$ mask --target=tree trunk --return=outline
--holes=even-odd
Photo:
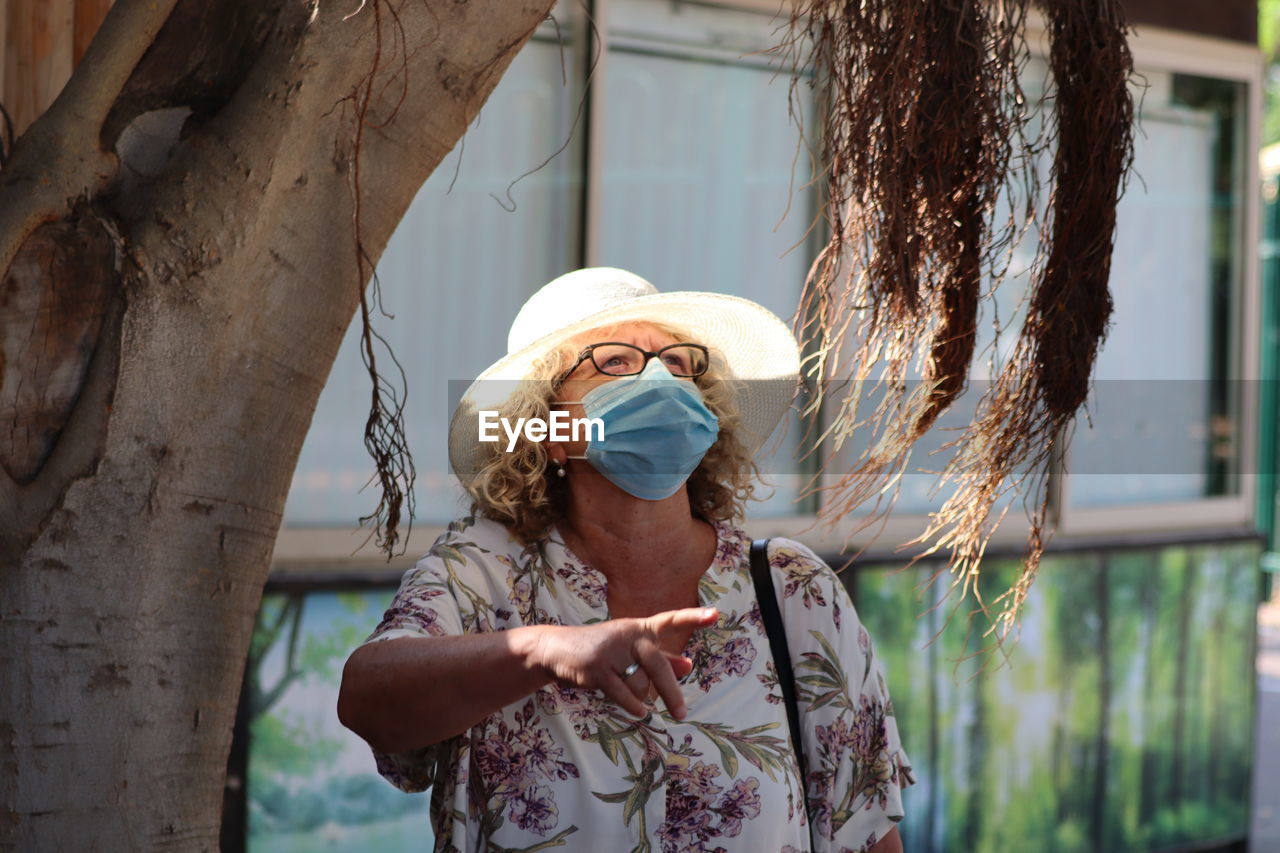
[[[0,369],[0,590],[0,848],[24,850],[215,849],[236,700],[254,619],[293,469],[316,402],[369,270],[357,262],[356,191],[363,251],[375,261],[417,189],[462,134],[507,65],[547,12],[551,0],[340,4],[231,0],[119,0],[58,101],[21,138],[0,178]]]
[[[937,824],[942,809],[941,790],[945,778],[941,770],[940,755],[940,681],[941,676],[938,649],[941,639],[937,613],[944,603],[938,599],[938,584],[934,583],[929,588],[932,600],[926,614],[930,640],[927,646],[926,665],[929,683],[928,698],[928,710],[929,728],[927,735],[928,803],[923,816],[925,845],[923,853],[933,853],[938,849]]]
[[[1099,624],[1097,652],[1099,661],[1098,716],[1094,781],[1092,796],[1090,821],[1093,838],[1093,850],[1100,852],[1107,849],[1107,817],[1110,732],[1110,709],[1113,677],[1111,663],[1109,565],[1106,557],[1099,557],[1096,566],[1096,582],[1095,587]]]
[[[1160,743],[1164,720],[1162,716],[1157,727],[1157,707],[1155,699],[1156,669],[1162,649],[1157,644],[1157,591],[1162,577],[1157,557],[1151,557],[1145,568],[1139,594],[1140,605],[1143,615],[1142,642],[1144,662],[1142,701],[1140,716],[1142,735],[1140,785],[1139,826],[1148,826],[1155,814],[1160,800],[1158,787],[1163,783],[1157,769],[1161,757],[1156,750]]]
[[[986,672],[980,668],[971,677],[971,690],[970,699],[973,717],[967,732],[969,748],[966,770],[967,795],[965,811],[963,837],[966,850],[978,850],[984,831],[985,799],[988,795],[985,778],[988,744],[986,714],[983,688]],[[972,633],[969,651],[977,656],[982,650],[982,636],[970,625]]]
[[[1189,751],[1186,741],[1186,724],[1189,708],[1189,698],[1187,694],[1188,672],[1191,662],[1190,633],[1195,594],[1197,564],[1195,559],[1187,559],[1183,569],[1183,583],[1180,601],[1172,727],[1171,739],[1172,765],[1170,772],[1170,786],[1169,805],[1175,809],[1182,804],[1184,791],[1185,757]]]

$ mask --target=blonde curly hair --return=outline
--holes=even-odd
[[[528,440],[520,433],[511,452],[503,452],[494,444],[485,444],[486,453],[472,482],[464,484],[473,501],[472,514],[502,523],[521,543],[528,544],[544,538],[563,516],[568,504],[568,482],[552,475],[545,443]],[[713,350],[707,372],[694,380],[706,404],[719,421],[719,436],[686,483],[692,514],[708,522],[742,517],[746,501],[754,498],[759,472],[753,458],[735,435],[739,420],[731,379],[721,356]],[[519,418],[548,420],[557,390],[557,381],[576,359],[582,347],[567,341],[535,363],[530,376],[524,380],[499,409],[499,415],[514,423]],[[661,323],[645,322],[625,325],[645,325],[680,341],[690,341],[688,333]],[[619,327],[593,330],[603,336]]]

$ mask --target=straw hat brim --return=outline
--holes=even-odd
[[[791,329],[769,310],[748,299],[706,292],[668,292],[639,296],[589,315],[537,339],[491,365],[468,388],[454,412],[450,425],[449,454],[453,472],[466,485],[475,478],[486,454],[479,441],[479,411],[500,409],[519,381],[528,378],[536,361],[566,341],[588,330],[629,322],[650,322],[677,327],[721,357],[732,381],[740,419],[736,437],[754,455],[768,438],[794,399],[801,357]]]

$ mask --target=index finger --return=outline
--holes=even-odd
[[[658,634],[674,629],[689,629],[709,626],[715,623],[719,616],[718,609],[711,607],[701,608],[687,608],[662,612],[648,618],[651,628]]]

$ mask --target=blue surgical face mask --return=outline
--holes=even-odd
[[[718,436],[718,419],[706,406],[696,385],[691,381],[674,378],[656,357],[637,376],[604,383],[585,394],[580,402],[587,418],[599,418],[603,424],[603,441],[590,441],[585,454],[568,458],[584,459],[612,483],[637,498],[654,501],[664,499],[676,493],[697,467]]]

